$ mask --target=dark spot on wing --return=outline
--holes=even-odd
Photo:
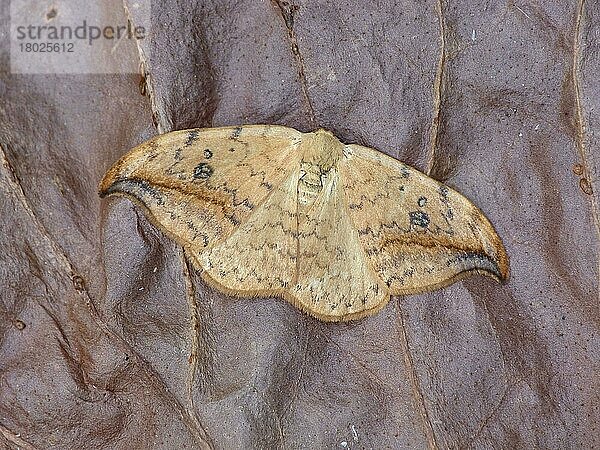
[[[198,130],[190,130],[188,134],[187,141],[186,139],[185,145],[186,147],[191,145],[197,138],[199,133]]]
[[[241,222],[237,216],[234,215],[236,214],[232,214],[228,215],[225,215],[226,218],[235,226],[241,225],[240,224]]]
[[[209,164],[205,163],[199,163],[194,169],[193,177],[196,179],[206,179],[210,177],[212,175],[213,171],[212,167]]]
[[[204,233],[201,232],[194,223],[190,220],[189,219],[186,223],[186,224],[189,229],[194,232],[194,236],[192,238],[193,241],[195,241],[197,237],[201,237],[203,242],[203,247],[207,247],[209,242],[208,236]]]
[[[403,178],[409,178],[410,174],[410,173],[409,169],[405,166],[402,166],[400,170],[401,174]]]
[[[371,248],[365,251],[365,252],[367,256],[372,256],[377,255],[379,254],[379,250],[375,248]]]
[[[241,202],[234,202],[234,206],[243,206],[247,209],[251,211],[252,210],[255,208],[255,205],[247,199],[245,199]]]
[[[204,156],[207,160],[208,159],[212,158],[213,154],[213,152],[209,149],[208,148],[204,150]]]
[[[241,135],[242,131],[242,127],[236,127],[233,131],[231,137],[231,139],[235,140],[236,139]]]
[[[405,188],[404,185],[402,185],[399,187],[399,191],[401,192],[404,192]]]
[[[273,189],[273,185],[271,183],[264,181],[263,180],[260,184],[260,186],[265,188],[266,190],[271,191]]]
[[[443,203],[447,203],[448,201],[448,195],[449,191],[447,186],[442,185],[439,187],[439,191],[441,199],[441,200]]]
[[[429,225],[430,221],[429,217],[425,212],[419,211],[412,211],[414,212],[409,212],[409,218],[411,225],[419,226],[420,227],[425,228]]]
[[[366,227],[366,228],[358,230],[358,235],[361,236],[367,235],[371,233],[372,233],[372,231],[370,227]]]
[[[235,148],[232,147],[228,150],[231,152],[235,152]]]
[[[417,203],[419,207],[424,207],[427,203],[427,198],[423,196],[419,198]]]

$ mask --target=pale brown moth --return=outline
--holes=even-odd
[[[358,145],[345,145],[327,130],[303,133],[291,128],[269,125],[243,126],[175,131],[155,137],[131,150],[108,171],[100,185],[100,195],[123,194],[144,206],[151,221],[184,248],[187,256],[208,283],[224,293],[242,297],[282,297],[310,315],[326,321],[347,321],[375,313],[387,304],[391,295],[407,295],[444,287],[474,271],[502,281],[508,277],[508,259],[502,243],[488,219],[466,198],[448,187],[393,158],[370,148]]]

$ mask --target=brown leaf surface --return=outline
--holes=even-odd
[[[0,49],[0,223],[3,250],[0,257],[0,443],[9,448],[599,448],[600,313],[599,309],[600,91],[599,2],[387,2],[291,1],[153,2],[152,40],[142,41],[139,51],[150,98],[140,96],[137,76],[74,76],[10,75],[7,45]],[[180,249],[149,224],[140,210],[125,199],[99,200],[95,187],[105,171],[120,155],[157,132],[152,118],[160,130],[253,123],[277,123],[305,131],[325,127],[345,141],[375,147],[435,176],[467,196],[488,216],[503,239],[511,260],[511,278],[505,286],[477,276],[435,293],[394,299],[379,315],[347,324],[326,324],[307,317],[283,301],[272,299],[234,300],[208,288],[183,257]],[[8,34],[8,3],[0,5],[2,34]]]

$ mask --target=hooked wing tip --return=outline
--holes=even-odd
[[[114,184],[102,185],[101,183],[98,190],[98,194],[100,198],[105,198],[105,197],[114,193],[118,192]]]
[[[122,165],[121,161],[116,162],[105,174],[98,186],[98,193],[101,199],[102,198],[114,193],[120,192],[116,186],[119,181],[123,179],[123,176],[120,174]]]
[[[510,271],[509,266],[509,259],[503,244],[498,235],[494,232],[491,246],[484,249],[484,258],[474,264],[475,268],[488,273],[500,283],[504,283],[508,280]],[[481,258],[481,253],[478,258]]]
[[[510,271],[509,266],[509,258],[503,243],[500,237],[489,220],[485,216],[482,212],[478,210],[473,224],[477,224],[476,228],[479,232],[480,249],[488,262],[476,267],[487,272],[495,278],[502,284],[508,280]]]

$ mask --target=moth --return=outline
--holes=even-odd
[[[316,318],[326,321],[347,321],[375,313],[387,304],[391,295],[408,295],[444,287],[472,273],[487,275],[499,281],[507,279],[509,268],[508,258],[501,240],[484,214],[466,198],[447,186],[387,155],[360,145],[345,145],[327,130],[304,133],[284,126],[250,125],[176,131],[157,136],[131,150],[108,171],[99,186],[100,195],[121,194],[143,206],[150,220],[184,248],[186,255],[208,284],[227,294],[242,297],[281,297]]]

